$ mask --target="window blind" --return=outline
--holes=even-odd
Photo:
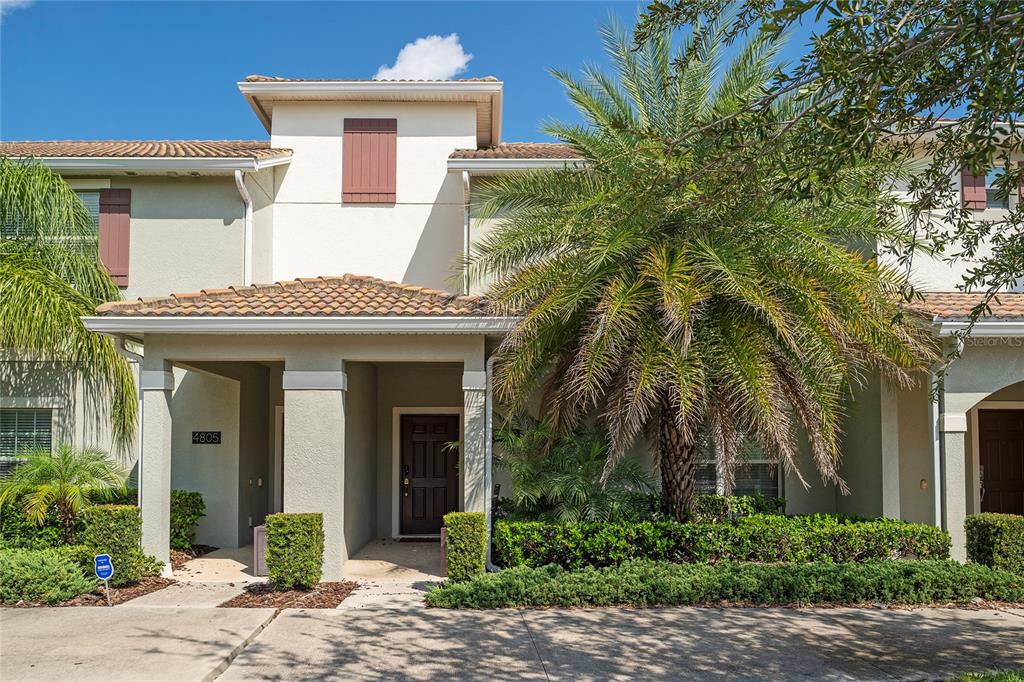
[[[6,477],[20,461],[18,455],[28,449],[39,448],[50,450],[52,443],[52,409],[0,409],[0,477]]]

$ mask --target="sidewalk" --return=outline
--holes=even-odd
[[[276,616],[271,609],[219,609],[198,605],[205,598],[212,602],[226,586],[192,586],[189,607],[178,607],[185,593],[154,592],[149,606],[0,609],[0,680],[122,680],[375,679],[625,679],[920,680],[945,679],[958,672],[1024,667],[1024,609],[931,609],[909,610],[851,609],[724,609],[702,608],[455,611],[425,608],[406,599],[392,608],[381,602],[328,610],[284,610]]]

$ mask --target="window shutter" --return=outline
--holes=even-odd
[[[962,170],[962,197],[964,208],[971,210],[982,210],[986,208],[987,202],[987,197],[985,189],[985,175],[974,176],[969,168],[965,167]]]
[[[396,199],[396,157],[397,119],[344,119],[343,153],[343,203],[394,203]]]
[[[131,189],[100,189],[99,198],[99,239],[100,259],[118,286],[128,286],[129,256],[130,219]]]

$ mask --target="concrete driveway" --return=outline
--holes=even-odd
[[[284,611],[263,628],[273,614],[267,610],[139,607],[113,608],[0,609],[0,680],[227,680],[508,678],[521,679],[854,679],[859,680],[942,679],[956,672],[1024,666],[1024,610],[699,609],[695,608],[563,610],[444,611],[411,607]]]

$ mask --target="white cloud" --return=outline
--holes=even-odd
[[[464,72],[473,55],[466,53],[461,45],[457,34],[453,33],[445,37],[434,35],[423,37],[405,45],[399,52],[393,66],[382,65],[375,74],[374,80],[407,79],[446,80]]]
[[[0,16],[7,14],[17,9],[23,8],[33,4],[34,0],[0,0]]]

